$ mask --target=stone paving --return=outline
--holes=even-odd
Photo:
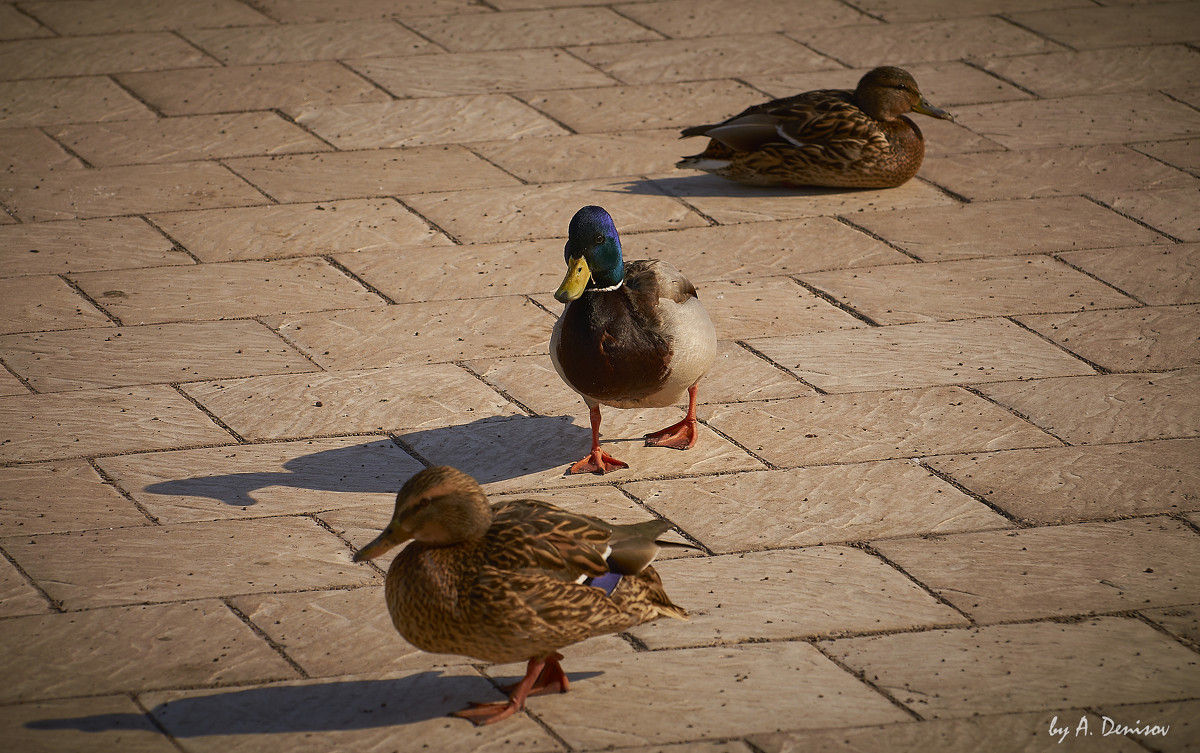
[[[593,751],[735,753],[822,751],[1200,751],[1200,4],[1110,0],[3,0],[0,4],[0,713],[0,747],[14,751]],[[414,650],[392,630],[382,599],[383,571],[349,559],[388,519],[398,485],[424,465],[446,463],[473,473],[492,494],[529,494],[620,522],[663,516],[698,550],[667,553],[659,567],[671,595],[694,615],[568,648],[571,693],[531,699],[527,713],[485,729],[443,716],[522,671]],[[590,202],[611,210],[631,258],[666,258],[695,280],[721,338],[718,363],[700,386],[701,441],[691,452],[641,447],[639,435],[674,420],[683,409],[605,412],[604,437],[632,467],[604,476],[563,476],[587,446],[587,411],[552,371],[547,354],[568,217]],[[720,119],[750,104],[812,88],[852,86],[866,68],[902,64],[956,123],[917,117],[930,145],[920,176],[895,190],[756,190],[672,167],[703,144],[676,140],[679,127]]]

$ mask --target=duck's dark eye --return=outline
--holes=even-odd
[[[605,242],[605,236],[599,233],[595,238],[594,243],[599,246]]]

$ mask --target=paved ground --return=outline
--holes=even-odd
[[[1200,749],[1200,116],[1200,4],[1071,0],[712,0],[612,3],[577,0],[4,0],[0,15],[0,547],[0,732],[9,751],[667,751],[674,753],[955,750],[1183,751]],[[456,464],[498,492],[529,493],[620,521],[663,515],[704,551],[660,564],[669,592],[696,615],[568,649],[571,694],[532,699],[528,713],[485,730],[442,715],[468,701],[499,698],[491,682],[520,671],[416,652],[393,632],[383,607],[381,571],[349,558],[387,520],[398,484],[426,463]],[[642,448],[635,437],[673,421],[681,411],[606,412],[605,437],[632,468],[601,478],[562,477],[588,445],[584,406],[555,377],[546,354],[568,217],[587,202],[607,206],[624,234],[627,256],[667,258],[694,279],[723,339],[718,366],[701,385],[703,438],[692,452]],[[918,178],[893,191],[754,191],[671,167],[702,144],[676,141],[678,127],[710,121],[772,96],[853,82],[880,63],[904,65],[957,123],[920,119],[931,151]],[[1139,730],[1105,735],[1103,715]]]

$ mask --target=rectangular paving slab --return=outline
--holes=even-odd
[[[350,437],[116,456],[97,460],[104,472],[161,523],[299,514],[340,507],[374,504],[390,508],[402,483],[424,467],[385,437]]]
[[[1004,518],[911,462],[895,460],[779,471],[742,473],[698,479],[671,479],[623,484],[623,488],[672,521],[715,552],[726,552],[790,547],[990,528],[1007,528],[1010,524]]]
[[[1056,445],[1060,442],[1004,410],[956,386],[915,390],[804,397],[759,404],[753,403],[714,406],[706,422],[776,466],[789,467],[907,457],[954,452]]]
[[[35,751],[119,749],[131,753],[173,753],[178,750],[130,697],[113,695],[54,701],[35,702],[4,707],[0,712],[0,726],[7,742],[15,750]]]
[[[746,344],[812,385],[829,392],[854,392],[883,389],[994,382],[1009,379],[1027,379],[1096,373],[1091,367],[1017,325],[999,318],[923,323],[751,339]]]
[[[1194,461],[1200,451],[1200,439],[1179,439],[1128,444],[1046,448],[928,458],[926,463],[1015,517],[1035,523],[1052,523],[1187,511],[1200,508],[1200,474]]]
[[[596,749],[608,746],[659,745],[685,740],[723,738],[750,733],[775,731],[781,726],[843,726],[854,719],[880,723],[910,719],[904,711],[833,663],[806,642],[787,642],[727,647],[655,651],[623,656],[572,657],[569,652],[563,666],[569,675],[581,672],[586,678],[572,682],[570,693],[532,697],[527,705],[539,719],[576,749]],[[496,675],[505,667],[489,671]]]
[[[187,392],[246,439],[278,439],[363,433],[375,434],[390,430],[439,427],[518,412],[516,408],[463,369],[450,364],[441,364],[293,375],[271,375],[186,385]]]
[[[786,640],[912,628],[967,626],[968,620],[878,558],[852,547],[811,547],[805,549],[707,557],[688,557],[655,565],[673,602],[689,610],[689,621],[662,619],[629,631],[650,649]]]
[[[1140,247],[1128,247],[1063,254],[1062,259],[1124,291],[1128,294],[1150,305],[1164,305],[1200,302],[1200,244],[1177,244],[1151,249]]]
[[[1200,370],[1184,369],[1165,373],[1103,375],[982,385],[978,388],[985,396],[1026,416],[1035,424],[1072,444],[1096,444],[1194,436],[1200,428],[1200,392],[1195,388],[1200,379]]]
[[[273,680],[296,677],[296,671],[219,600],[97,609],[0,620],[0,635],[8,649],[0,658],[0,667],[8,679],[0,695],[6,703],[34,700],[205,684]]]
[[[264,325],[255,321],[229,321],[123,327],[116,331],[106,328],[0,336],[0,354],[7,365],[40,392],[158,383],[168,383],[269,373],[291,373],[315,371],[316,367]]]
[[[1172,519],[1150,518],[1102,523],[1084,523],[1016,531],[953,534],[936,540],[913,539],[876,542],[875,547],[889,560],[982,624],[1053,616],[1122,611],[1134,608],[1167,606],[1200,602],[1200,537],[1187,525]]]
[[[1135,618],[1103,617],[1079,622],[1044,622],[842,639],[821,645],[824,650],[926,718],[968,717],[974,714],[1091,707],[1101,704],[1159,701],[1192,698],[1200,688],[1200,661],[1192,651]]]
[[[1188,367],[1200,361],[1200,344],[1195,336],[1200,322],[1200,306],[1189,306],[1128,309],[1116,311],[1087,311],[1075,313],[1019,317],[1018,321],[1094,363],[1113,371],[1165,370]]]
[[[0,536],[31,535],[42,533],[150,525],[151,521],[128,499],[103,479],[91,465],[84,461],[76,460],[45,464],[31,464],[0,468]],[[59,504],[64,499],[71,500],[70,504]]]
[[[0,398],[0,460],[43,460],[232,442],[233,438],[193,404],[168,385],[98,390],[80,390],[64,394],[30,395]]]
[[[35,581],[68,609],[212,597],[230,594],[299,590],[360,585],[371,580],[374,574],[352,564],[345,544],[309,518],[285,517],[265,519],[203,522],[107,530],[80,534],[49,534],[5,540],[4,547]],[[99,567],[76,556],[81,547],[102,557],[105,566]]]
[[[59,222],[51,224],[22,224],[0,228],[0,259],[3,267],[0,276],[55,274],[110,269],[194,264],[194,260],[175,248],[173,243],[142,219],[133,217]],[[104,248],[104,254],[94,254],[95,248]]]
[[[0,110],[0,127],[6,128],[135,119],[153,120],[155,113],[107,77],[86,77],[0,82],[0,100],[6,103]]]

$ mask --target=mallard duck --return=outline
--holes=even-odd
[[[684,420],[645,437],[646,445],[684,449],[694,447],[697,437],[696,413],[697,383],[712,365],[716,351],[716,330],[698,298],[695,287],[671,265],[658,260],[623,261],[619,237],[611,216],[600,206],[584,206],[572,217],[564,253],[569,271],[554,297],[566,305],[553,329],[550,347],[551,360],[562,379],[582,396],[589,408],[592,437],[591,452],[569,469],[568,473],[602,473],[629,465],[600,449],[601,404],[622,408],[664,407],[679,403],[686,391],[689,407]]]
[[[463,655],[494,663],[528,661],[525,678],[507,689],[508,702],[477,703],[451,714],[483,725],[502,720],[522,709],[528,695],[568,691],[568,680],[561,667],[559,649],[593,636],[618,632],[662,616],[687,619],[687,612],[671,602],[650,563],[663,543],[656,540],[671,524],[657,520],[618,526],[532,499],[508,500],[491,504],[474,478],[449,466],[427,468],[409,479],[399,491],[393,517],[381,534],[354,555],[354,562],[368,561],[411,539],[390,565],[386,577],[385,598],[394,626],[406,640],[425,651]]]
[[[748,185],[857,187],[878,188],[899,186],[916,174],[924,157],[924,139],[919,127],[903,114],[913,111],[941,119],[954,119],[950,114],[926,102],[912,76],[900,67],[878,67],[862,76],[855,90],[817,90],[751,107],[721,123],[685,128],[681,137],[708,136],[711,140],[704,152],[678,161],[677,167],[703,170]]]

